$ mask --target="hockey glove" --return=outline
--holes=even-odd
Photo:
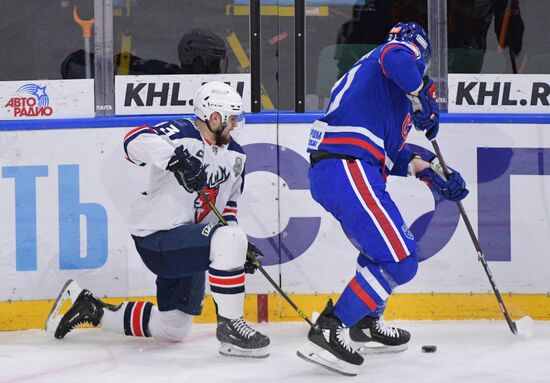
[[[460,173],[450,168],[448,168],[451,173],[448,178],[445,175],[437,157],[434,157],[430,162],[430,167],[427,168],[416,174],[416,177],[427,184],[431,188],[433,187],[444,199],[457,202],[465,198],[469,192],[466,188],[466,184]]]
[[[249,242],[246,257],[246,261],[244,267],[245,273],[252,274],[261,266],[259,260],[264,257],[262,253],[253,243]]]
[[[207,176],[204,168],[199,158],[192,155],[182,146],[175,149],[175,155],[170,160],[166,169],[173,172],[179,184],[183,186],[189,193],[195,192],[203,189],[206,185]]]
[[[437,103],[436,86],[432,80],[428,80],[419,92],[417,97],[420,104],[421,108],[415,108],[415,111],[412,117],[413,122],[417,130],[426,131],[426,137],[430,140],[436,139],[439,129],[439,108]]]

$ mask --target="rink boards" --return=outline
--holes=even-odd
[[[0,299],[0,329],[39,327],[59,289],[69,277],[102,297],[149,297],[155,294],[153,276],[142,264],[134,248],[126,223],[133,194],[144,176],[143,170],[124,159],[122,139],[131,126],[94,128],[83,125],[80,129],[12,130],[0,131],[0,193],[3,203],[0,212],[0,269],[3,280]],[[479,238],[494,277],[513,314],[549,319],[550,265],[550,197],[550,173],[550,129],[545,124],[443,123],[438,141],[447,162],[462,173],[471,192],[463,205]],[[245,191],[239,203],[239,223],[266,255],[263,266],[305,310],[321,309],[327,296],[341,291],[354,272],[357,252],[341,231],[338,223],[312,200],[308,190],[306,146],[309,132],[309,123],[250,122],[237,138],[248,155]],[[412,282],[399,288],[388,309],[389,316],[407,319],[500,318],[499,310],[470,238],[454,204],[436,200],[427,186],[413,178],[391,177],[388,188],[421,247],[421,262],[418,274]],[[261,274],[247,277],[247,317],[269,320],[296,320],[300,319],[280,299]],[[419,132],[411,132],[408,141],[415,150],[427,156],[432,146]],[[202,321],[212,319],[213,307],[207,303]]]

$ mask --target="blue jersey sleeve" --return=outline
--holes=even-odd
[[[404,148],[398,152],[396,160],[390,173],[390,175],[400,176],[404,177],[407,176],[408,169],[408,165],[413,157],[413,152]]]
[[[386,45],[382,50],[380,54],[380,62],[384,75],[390,79],[406,93],[410,93],[418,89],[422,83],[422,76],[416,62],[417,60],[415,53],[405,46],[401,44],[394,43]]]

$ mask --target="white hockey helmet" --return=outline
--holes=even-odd
[[[210,81],[199,88],[196,93],[194,99],[194,114],[200,119],[204,121],[208,121],[212,113],[217,112],[221,115],[221,119],[224,127],[232,123],[236,123],[236,127],[241,127],[244,123],[244,111],[242,98],[236,90],[230,86],[222,82],[216,81]]]

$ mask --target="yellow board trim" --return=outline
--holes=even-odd
[[[295,13],[294,10],[294,6],[283,6],[269,5],[265,5],[260,7],[260,12],[261,16],[271,16],[294,17]],[[226,8],[226,15],[241,16],[248,16],[250,13],[250,7],[245,5],[240,5],[234,6],[228,5]],[[329,6],[306,6],[306,16],[310,16],[325,17],[329,15]]]
[[[502,320],[503,316],[494,296],[490,294],[396,294],[390,298],[384,317],[389,320],[401,319],[410,320],[460,320],[485,319]],[[21,330],[43,328],[47,316],[54,302],[53,300],[35,301],[0,302],[0,331]],[[524,316],[530,316],[536,320],[550,320],[550,295],[517,294],[504,296],[506,306],[512,318],[516,320]],[[272,322],[291,321],[301,321],[302,319],[283,298],[276,294],[268,294],[268,321]],[[314,295],[300,294],[293,294],[289,296],[303,312],[310,316],[313,311],[321,312],[328,298],[337,299],[337,295],[319,294]],[[244,309],[244,316],[247,321],[256,322],[258,315],[257,294],[246,295]],[[202,315],[195,317],[195,323],[215,323],[215,311],[211,296],[206,296]],[[144,300],[156,302],[155,297],[133,297],[128,299],[124,298],[106,298],[105,301],[112,304],[118,304],[126,300]]]

